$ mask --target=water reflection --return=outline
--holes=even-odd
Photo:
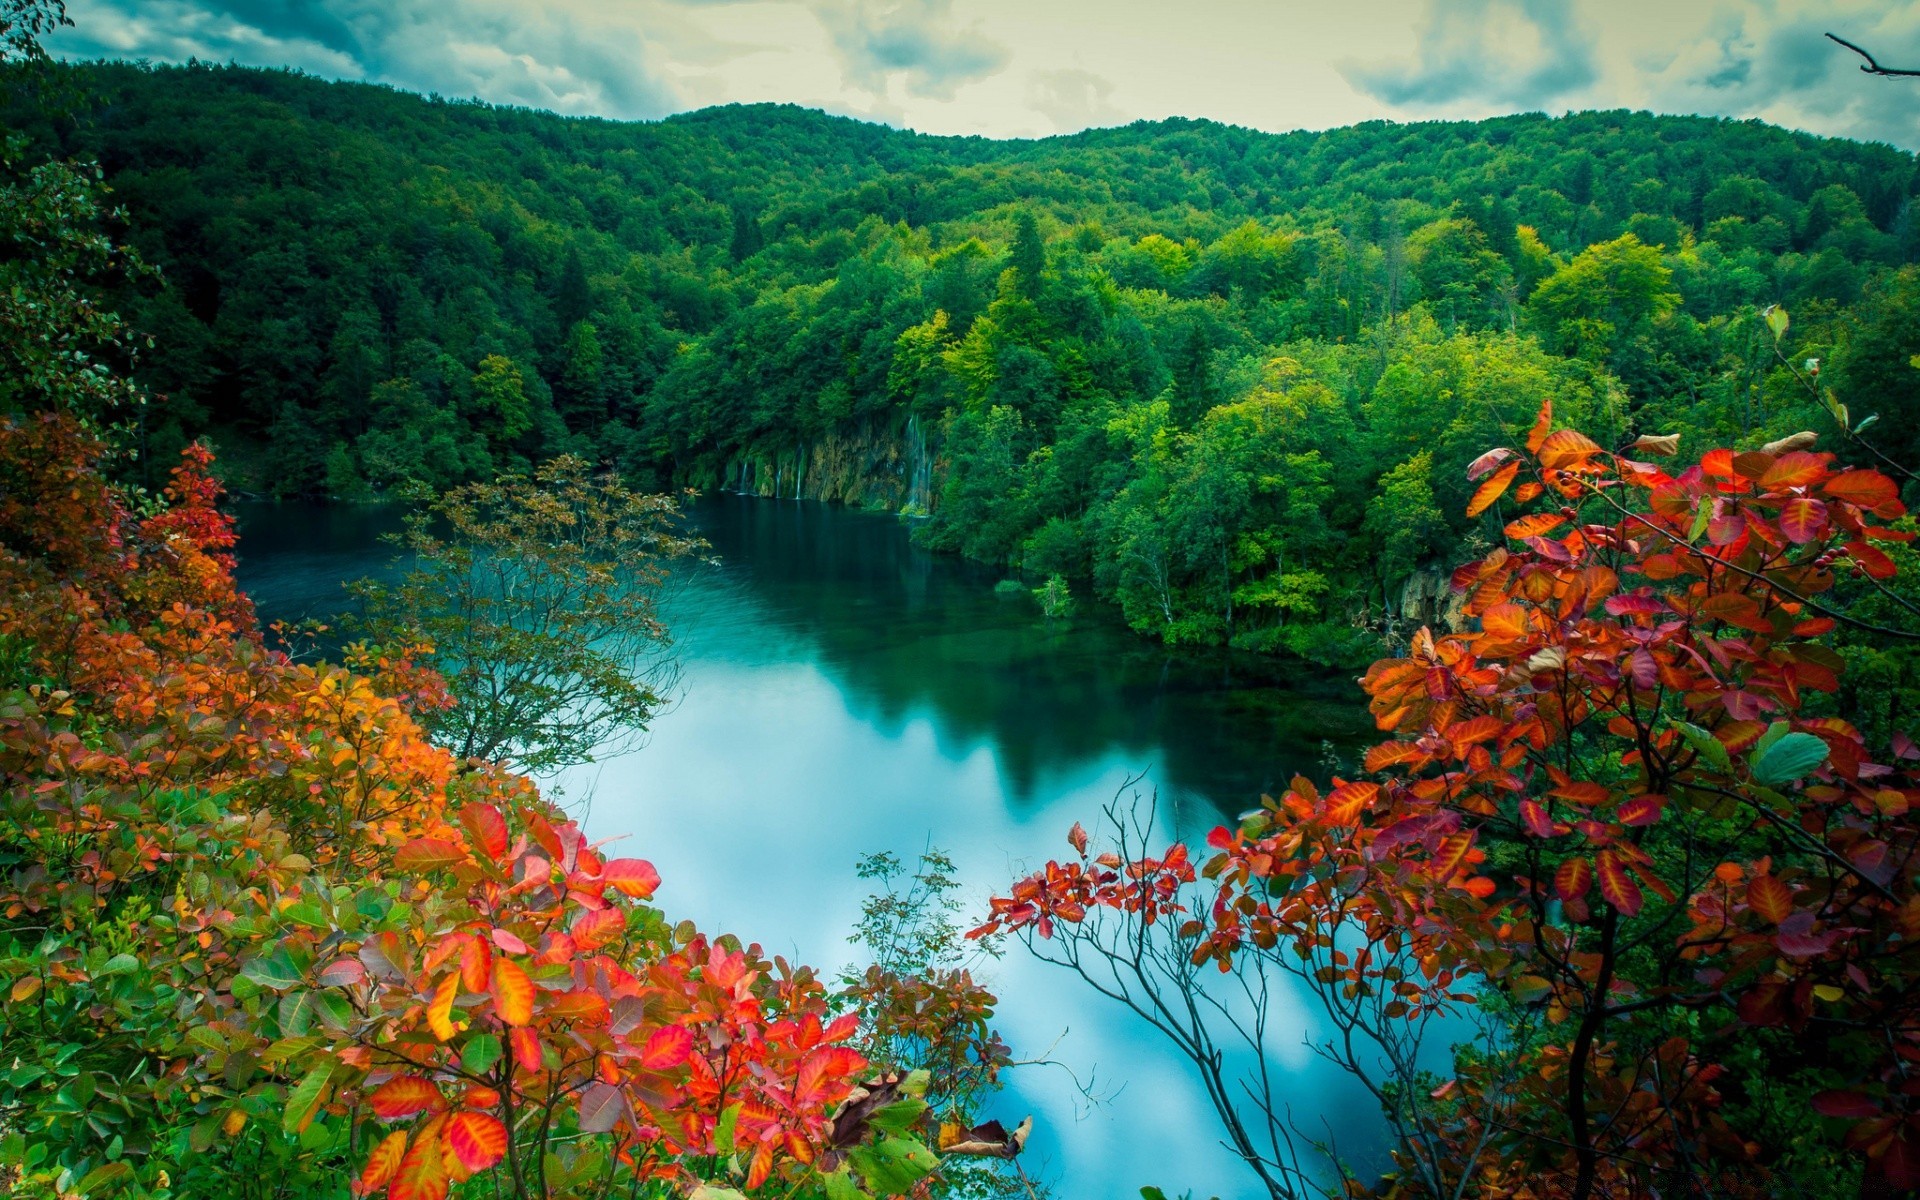
[[[1192,835],[1320,759],[1324,739],[1349,756],[1371,730],[1347,680],[1297,678],[1300,672],[1234,655],[1173,656],[1097,616],[1048,624],[1028,595],[996,595],[994,572],[913,548],[897,519],[814,504],[720,496],[698,502],[693,515],[720,561],[687,574],[666,612],[685,656],[685,694],[637,752],[563,774],[549,784],[585,812],[590,833],[655,860],[666,882],[659,902],[713,931],[732,930],[829,971],[846,963],[862,890],[852,867],[865,852],[941,846],[953,856],[977,911],[989,890],[1065,849],[1064,830],[1094,818],[1131,776],[1158,792],[1161,836]],[[1221,1150],[1213,1116],[1188,1069],[1155,1032],[1065,974],[1016,952],[987,968],[1009,1042],[1024,1057],[1048,1053],[1111,1099],[1089,1108],[1064,1069],[1021,1070],[995,1116],[1038,1118],[1031,1150],[1066,1198],[1134,1196],[1143,1183],[1224,1196],[1249,1195],[1243,1173]],[[382,510],[263,507],[244,513],[241,576],[268,620],[337,612],[340,580],[377,570],[390,553],[374,539],[398,522]],[[1331,1122],[1349,1146],[1378,1121],[1366,1096],[1284,1035],[1274,1065],[1292,1076],[1289,1098],[1304,1123]],[[1313,1031],[1313,997],[1289,998],[1303,1039]]]

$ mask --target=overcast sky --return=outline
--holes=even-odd
[[[1887,66],[1920,68],[1920,0],[1212,0],[68,0],[76,26],[51,42],[65,56],[231,61],[566,112],[641,119],[731,101],[789,101],[935,133],[1037,136],[1178,114],[1271,129],[1321,128],[1374,118],[1476,117],[1513,111],[1619,107],[1762,118],[1782,125],[1920,148],[1920,81],[1865,77],[1854,56],[1820,36],[1830,30],[1868,48]]]

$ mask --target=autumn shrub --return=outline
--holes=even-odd
[[[139,517],[95,468],[101,446],[70,417],[50,414],[0,420],[0,645],[13,672],[0,686],[0,976],[8,993],[0,1024],[0,1156],[21,1170],[16,1195],[279,1196],[379,1192],[397,1200],[443,1196],[478,1175],[495,1194],[548,1197],[653,1194],[699,1185],[841,1196],[902,1193],[934,1168],[934,1156],[907,1132],[922,1121],[924,1076],[879,1075],[850,1042],[858,1028],[811,972],[670,922],[647,904],[659,880],[645,860],[607,856],[526,780],[482,759],[462,759],[430,742],[413,711],[441,703],[403,652],[361,651],[369,671],[295,663],[265,647],[230,573],[232,533],[198,448],[176,470],[166,506]]]
[[[1914,743],[1898,729],[1870,741],[1834,702],[1844,668],[1835,631],[1886,644],[1911,638],[1913,604],[1893,588],[1895,549],[1913,538],[1895,483],[1877,470],[1850,469],[1801,439],[1760,450],[1715,449],[1672,471],[1650,460],[1677,452],[1673,438],[1646,438],[1616,453],[1552,422],[1544,407],[1522,450],[1494,449],[1476,462],[1470,512],[1500,522],[1503,543],[1452,576],[1466,615],[1456,631],[1418,630],[1406,656],[1374,663],[1363,683],[1386,740],[1366,754],[1363,775],[1319,787],[1301,777],[1238,824],[1213,831],[1203,860],[1179,846],[1151,853],[1123,818],[1119,845],[1098,847],[1076,826],[1073,858],[1051,863],[995,901],[985,932],[1016,931],[1040,955],[1127,984],[1201,1067],[1235,1150],[1275,1197],[1333,1189],[1403,1196],[1542,1197],[1827,1194],[1920,1187],[1920,1115],[1910,1074],[1920,1060],[1920,903]],[[1221,988],[1261,1000],[1293,981],[1321,1005],[1319,1048],[1371,1087],[1385,1114],[1393,1161],[1381,1180],[1314,1164],[1327,1143],[1297,1126],[1270,1081],[1213,1052],[1241,1037],[1261,1053],[1298,1028],[1248,1027],[1247,1010],[1218,1004]]]

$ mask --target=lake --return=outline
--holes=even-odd
[[[928,845],[948,852],[965,884],[969,919],[984,911],[986,896],[1067,848],[1065,834],[1076,820],[1089,826],[1135,776],[1143,793],[1157,793],[1160,833],[1194,840],[1299,773],[1320,776],[1324,741],[1350,762],[1373,733],[1352,680],[1229,652],[1170,653],[1082,603],[1073,621],[1047,621],[1030,595],[996,593],[997,572],[915,547],[899,519],[811,502],[711,495],[689,510],[720,561],[686,571],[665,610],[684,662],[683,693],[636,751],[546,780],[597,839],[620,838],[619,853],[653,860],[665,881],[656,900],[668,913],[835,973],[854,958],[847,939],[868,886],[853,873],[861,856],[885,849],[909,861]],[[1022,1067],[983,1117],[1037,1118],[1025,1165],[1068,1200],[1133,1196],[1144,1183],[1201,1197],[1255,1195],[1252,1178],[1220,1145],[1215,1116],[1185,1063],[1152,1029],[1066,973],[1012,949],[978,971],[1002,999],[998,1025],[1017,1059],[1047,1054],[1094,1089],[1089,1103],[1063,1067]],[[377,536],[398,524],[390,509],[243,504],[239,577],[267,621],[332,614],[342,607],[341,581],[378,571],[390,555]],[[1337,1128],[1349,1153],[1380,1123],[1370,1101],[1308,1051],[1312,997],[1292,997],[1302,1041],[1278,1037],[1276,1066],[1293,1080],[1287,1097],[1304,1124]]]

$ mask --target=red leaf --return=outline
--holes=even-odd
[[[445,1103],[438,1087],[424,1077],[408,1075],[395,1077],[379,1087],[367,1100],[376,1118],[388,1121],[397,1120],[440,1108]]]
[[[320,986],[330,986],[341,987],[357,985],[365,981],[367,973],[365,967],[357,958],[343,957],[332,962],[319,973],[317,981]]]
[[[1642,906],[1643,898],[1638,885],[1629,875],[1615,853],[1610,850],[1601,850],[1596,858],[1595,867],[1603,897],[1623,915],[1630,917],[1636,915]]]
[[[508,1146],[508,1134],[504,1125],[490,1114],[469,1110],[455,1113],[448,1121],[443,1133],[444,1141],[462,1167],[472,1174],[490,1168],[503,1159]]]
[[[516,1027],[528,1025],[533,1018],[534,985],[525,970],[509,959],[499,958],[493,964],[491,991],[496,1013],[505,1024]]]
[[[619,1090],[605,1083],[595,1083],[582,1093],[579,1106],[579,1126],[582,1131],[592,1133],[604,1133],[610,1131],[619,1123],[624,1107],[623,1099]]]
[[[1883,1110],[1877,1102],[1858,1092],[1842,1090],[1828,1090],[1816,1094],[1812,1099],[1811,1104],[1815,1111],[1824,1116],[1840,1118],[1863,1119],[1878,1115]]]
[[[1844,552],[1870,577],[1877,580],[1885,580],[1897,574],[1897,569],[1891,558],[1877,548],[1864,541],[1854,541],[1846,544]]]
[[[1789,886],[1772,875],[1758,875],[1748,883],[1747,903],[1754,912],[1768,922],[1777,925],[1786,920],[1793,910],[1793,893]]]
[[[433,838],[418,838],[402,847],[395,855],[394,863],[397,868],[407,871],[425,873],[453,866],[467,861],[468,856],[465,850],[445,840]]]
[[[1802,496],[1788,500],[1782,510],[1779,523],[1782,532],[1795,544],[1805,544],[1818,538],[1828,527],[1828,514],[1826,505],[1820,501]]]
[[[1466,474],[1468,480],[1473,481],[1480,479],[1514,456],[1514,452],[1506,448],[1496,448],[1481,455],[1468,466]]]
[[[652,896],[660,884],[660,877],[651,863],[641,859],[615,859],[606,863],[601,876],[603,881],[626,895],[645,900]]]
[[[653,1071],[665,1071],[679,1066],[687,1061],[693,1046],[693,1037],[691,1031],[681,1026],[668,1026],[656,1030],[649,1036],[641,1056],[641,1064],[645,1069]]]
[[[1588,892],[1592,879],[1592,869],[1588,860],[1575,858],[1564,861],[1555,873],[1554,885],[1557,895],[1564,901],[1580,900]]]
[[[1633,798],[1621,804],[1616,812],[1616,819],[1623,824],[1630,826],[1645,826],[1657,823],[1662,815],[1666,798],[1659,795],[1641,795]]]
[[[473,837],[478,848],[488,857],[497,861],[505,858],[509,849],[509,838],[506,823],[498,810],[489,804],[469,803],[458,812],[460,821]]]
[[[1531,799],[1521,800],[1519,807],[1520,813],[1529,833],[1538,838],[1552,838],[1556,832],[1552,821],[1545,808],[1536,801]]]
[[[1871,510],[1899,503],[1899,488],[1891,478],[1875,470],[1848,470],[1828,480],[1821,489],[1827,496]]]
[[[1084,857],[1086,853],[1088,842],[1088,834],[1080,823],[1075,822],[1070,831],[1068,837],[1069,842],[1077,854]]]

